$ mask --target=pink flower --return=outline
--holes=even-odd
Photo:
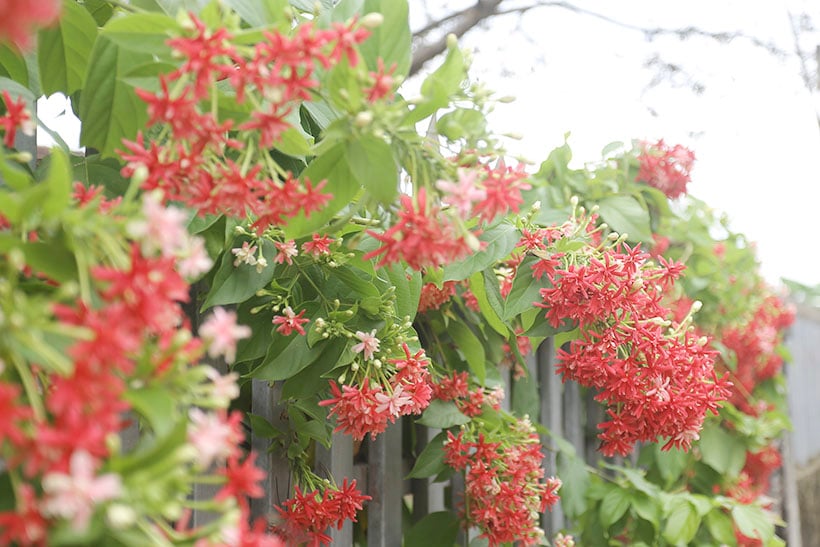
[[[211,395],[216,401],[219,406],[227,407],[230,401],[238,397],[240,392],[237,382],[239,375],[234,372],[224,375],[212,367],[205,367],[205,373],[207,377],[212,383],[212,390]]]
[[[321,236],[317,233],[313,233],[311,241],[303,243],[302,248],[303,252],[311,255],[316,258],[326,255],[331,253],[329,245],[333,242],[333,239],[326,235]]]
[[[252,245],[245,240],[241,248],[233,248],[230,252],[236,256],[236,258],[233,263],[234,267],[238,267],[242,263],[250,265],[256,265],[257,261],[255,255],[258,246]]]
[[[44,476],[42,482],[43,489],[47,497],[40,506],[45,515],[70,520],[74,529],[79,531],[86,529],[97,504],[120,496],[122,488],[119,475],[110,473],[95,477],[97,464],[90,454],[78,449],[71,456],[69,473],[51,472]]]
[[[466,219],[470,216],[474,203],[482,201],[487,197],[487,193],[484,189],[477,186],[476,179],[479,173],[475,170],[458,169],[458,181],[454,182],[442,180],[437,181],[436,186],[438,189],[445,193],[445,201],[457,210],[461,218]]]
[[[193,279],[206,272],[213,266],[213,262],[207,252],[204,239],[200,237],[190,237],[189,244],[177,261],[177,269],[181,275],[189,279]]]
[[[274,242],[274,244],[279,251],[274,260],[277,263],[281,264],[286,262],[289,266],[293,264],[292,258],[298,255],[298,249],[294,240],[283,242]]]
[[[162,203],[161,192],[157,191],[144,194],[142,212],[145,219],[132,221],[128,225],[128,231],[131,236],[140,240],[145,254],[150,255],[158,251],[163,257],[174,256],[179,251],[186,246],[189,236],[185,226],[188,216],[183,210],[175,207],[164,207]]]
[[[306,332],[302,325],[308,323],[309,319],[303,317],[305,310],[300,311],[299,314],[295,314],[291,307],[287,306],[282,312],[282,315],[274,317],[272,321],[273,324],[279,325],[276,330],[285,336],[289,336],[295,329],[300,335],[305,335]]]
[[[393,416],[398,416],[402,414],[402,409],[406,406],[412,403],[412,399],[409,395],[404,393],[403,385],[399,384],[393,390],[393,394],[387,394],[379,392],[375,394],[375,399],[377,403],[376,407],[376,411],[380,413],[386,412]]]
[[[236,313],[232,311],[227,311],[220,307],[216,307],[209,318],[199,327],[199,334],[208,344],[208,353],[211,357],[224,356],[226,362],[231,363],[236,359],[236,345],[238,340],[250,337],[252,333],[250,327],[243,325],[238,325]]]
[[[197,408],[192,408],[189,412],[190,421],[187,438],[196,450],[199,465],[201,469],[207,469],[216,461],[222,461],[238,454],[240,444],[243,438],[243,434],[240,428],[241,414],[235,410],[228,416],[224,410],[213,413],[207,413]]]
[[[372,360],[374,353],[379,351],[379,347],[380,341],[375,335],[377,331],[374,328],[369,334],[358,330],[354,335],[361,341],[351,348],[354,353],[363,353],[365,360]]]

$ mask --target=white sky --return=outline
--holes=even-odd
[[[511,16],[493,22],[490,30],[469,32],[460,44],[474,51],[473,73],[499,93],[517,96],[516,104],[498,106],[492,126],[498,131],[523,134],[523,140],[509,144],[509,149],[538,162],[571,131],[570,144],[578,162],[598,160],[602,148],[610,142],[661,138],[690,146],[698,158],[689,192],[730,215],[732,227],[756,241],[764,275],[773,283],[783,276],[808,284],[820,283],[820,257],[811,242],[818,231],[817,206],[820,201],[820,137],[811,96],[803,85],[796,56],[780,59],[741,39],[726,45],[707,38],[660,37],[648,43],[642,33],[554,7],[530,11],[522,20]],[[678,28],[691,25],[711,31],[739,31],[776,44],[785,51],[794,51],[794,40],[785,3],[766,0],[735,2],[728,0],[699,0],[684,2],[578,0],[572,3],[636,26]],[[643,66],[654,53],[683,68],[706,87],[700,96],[686,87],[676,88],[667,81],[655,87],[647,86],[657,71]],[[796,10],[812,8],[815,23],[820,24],[820,3],[807,3]],[[820,41],[817,34],[805,37],[811,51]]]
[[[555,7],[533,10],[521,19],[510,17],[495,19],[490,30],[473,30],[460,43],[474,52],[472,74],[501,94],[517,96],[515,104],[499,106],[491,122],[495,131],[521,133],[525,138],[509,145],[510,150],[540,163],[551,149],[562,144],[564,132],[571,131],[570,144],[578,161],[595,161],[606,143],[634,138],[683,143],[694,150],[698,159],[689,192],[730,215],[733,228],[756,242],[764,274],[772,283],[784,276],[810,285],[820,283],[820,259],[815,243],[820,195],[820,139],[812,97],[803,85],[795,56],[779,59],[741,39],[728,45],[693,36],[684,42],[670,35],[647,42],[641,33]],[[785,1],[691,0],[687,2],[576,0],[574,4],[636,26],[678,28],[691,25],[712,31],[738,31],[777,44],[782,50],[793,51],[795,46]],[[700,96],[685,87],[675,87],[667,81],[655,87],[647,86],[657,71],[643,65],[655,54],[681,67],[706,87]],[[55,117],[66,108],[65,98],[55,96],[38,104],[38,115],[53,127]],[[70,146],[77,146],[78,123],[66,115],[58,123]],[[789,0],[794,12],[807,11],[820,26],[820,2]],[[811,50],[820,42],[820,33],[803,34],[803,46]],[[419,23],[418,5],[411,1],[411,16]]]

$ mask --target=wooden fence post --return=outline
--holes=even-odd
[[[369,440],[368,493],[372,498],[368,506],[368,518],[367,541],[368,547],[399,547],[403,541],[401,532],[403,484],[402,465],[402,429],[400,421],[391,426],[374,440]]]
[[[319,476],[328,473],[335,480],[340,481],[344,478],[353,479],[354,472],[353,463],[353,440],[349,434],[335,432],[332,436],[332,444],[329,449],[317,443],[316,448],[316,465]],[[353,547],[353,524],[347,519],[341,529],[331,528],[329,532],[333,546],[342,547]],[[363,489],[364,485],[358,484],[359,488]]]
[[[290,479],[290,472],[287,459],[275,450],[269,450],[271,439],[259,435],[251,431],[251,447],[257,454],[257,467],[266,473],[261,485],[265,493],[263,497],[252,499],[250,506],[252,517],[267,517],[273,510],[273,506],[281,503],[289,497]],[[275,427],[282,423],[285,419],[282,415],[284,408],[280,403],[281,397],[282,383],[278,382],[271,385],[267,381],[253,379],[252,384],[252,396],[251,409],[253,413],[268,421]]]

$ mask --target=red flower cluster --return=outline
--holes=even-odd
[[[371,231],[366,232],[383,244],[381,247],[364,255],[365,260],[381,256],[378,267],[404,260],[412,269],[419,270],[428,267],[436,267],[459,260],[471,252],[464,233],[459,233],[455,225],[442,214],[439,205],[428,205],[426,192],[423,187],[418,193],[414,202],[412,197],[405,195],[401,196],[401,206],[396,223],[381,234]]]
[[[363,503],[373,498],[363,494],[357,489],[355,479],[349,483],[346,478],[340,487],[327,487],[322,492],[318,489],[303,493],[298,486],[294,486],[295,496],[283,503],[281,507],[276,507],[282,522],[273,526],[273,530],[286,540],[288,545],[300,545],[306,543],[313,546],[328,545],[332,542],[326,532],[329,527],[335,526],[340,530],[346,520],[356,521],[356,513],[363,508]]]
[[[661,304],[664,292],[682,272],[683,266],[660,258],[658,267],[646,261],[650,257],[638,249],[625,247],[625,251],[605,250],[602,257],[591,256],[586,263],[561,267],[553,257],[540,258],[550,264],[536,269],[548,278],[552,286],[541,290],[542,302],[535,304],[547,309],[546,316],[552,326],[557,327],[569,320],[581,329],[581,337],[571,343],[569,350],[559,349],[557,369],[565,381],[569,379],[597,390],[596,400],[607,405],[608,420],[600,425],[601,450],[605,455],[628,454],[636,442],[669,438],[663,449],[674,447],[687,449],[698,436],[707,411],[716,413],[719,402],[728,396],[728,381],[715,375],[713,366],[716,353],[706,347],[706,342],[684,326],[666,320],[671,311]]]
[[[445,376],[433,384],[433,398],[443,401],[453,401],[461,412],[467,416],[472,417],[480,415],[483,411],[483,407],[485,403],[496,410],[500,409],[500,404],[504,397],[503,388],[496,388],[487,392],[483,386],[477,386],[471,390],[469,384],[469,374],[465,372],[453,372],[451,376]]]
[[[503,160],[499,160],[498,164],[493,168],[488,165],[482,166],[486,176],[482,182],[485,197],[474,205],[473,210],[478,213],[482,221],[490,222],[500,214],[504,214],[510,211],[517,212],[524,201],[520,191],[532,188],[525,180],[528,176],[524,169],[524,164],[518,164],[515,168],[507,167]]]
[[[17,130],[20,129],[26,134],[33,136],[35,125],[27,108],[26,103],[22,96],[18,97],[17,101],[12,100],[11,96],[7,90],[2,90],[2,96],[6,112],[0,116],[0,130],[5,132],[3,143],[6,148],[13,148]],[[0,18],[2,18],[2,7],[0,4]],[[0,38],[2,38],[2,28],[0,28]]]
[[[163,124],[171,136],[167,143],[150,143],[147,148],[141,133],[135,142],[125,141],[126,150],[121,156],[128,162],[122,175],[144,177],[143,190],[163,189],[166,199],[180,201],[197,210],[200,215],[217,213],[240,218],[251,212],[257,219],[253,226],[261,234],[269,225],[277,225],[301,212],[307,215],[324,207],[332,196],[322,192],[326,181],[314,184],[308,179],[298,180],[289,175],[281,178],[265,176],[260,165],[246,168],[227,158],[227,150],[247,148],[245,144],[227,136],[236,123],[232,120],[219,121],[212,111],[210,92],[218,80],[229,78],[236,91],[237,100],[243,102],[250,93],[263,108],[255,108],[250,120],[238,126],[248,138],[255,138],[263,149],[278,144],[282,133],[292,127],[285,117],[303,100],[309,99],[318,82],[313,78],[316,62],[327,67],[345,57],[353,66],[357,59],[355,46],[367,37],[368,31],[351,23],[347,25],[336,24],[329,30],[318,30],[310,23],[299,26],[292,38],[278,32],[265,32],[265,41],[257,45],[249,58],[231,43],[231,35],[223,29],[211,31],[191,15],[192,35],[173,39],[168,42],[184,61],[173,73],[160,78],[161,90],[156,93],[141,90],[137,93],[148,105],[150,124]]]
[[[654,144],[643,143],[642,150],[638,157],[640,168],[636,179],[660,190],[672,200],[686,193],[686,187],[690,179],[690,174],[695,158],[694,153],[680,144],[670,147],[661,139]]]
[[[477,527],[492,547],[517,541],[522,545],[540,545],[545,533],[538,525],[538,516],[558,501],[557,491],[561,485],[561,480],[551,477],[542,482],[544,475],[542,447],[531,425],[525,422],[519,422],[494,441],[489,440],[482,432],[474,436],[461,431],[456,435],[449,431],[444,445],[445,463],[457,471],[465,471],[465,515],[468,525]]]
[[[422,286],[420,296],[418,307],[418,312],[422,313],[429,310],[435,310],[440,309],[442,305],[449,301],[451,297],[456,294],[456,281],[448,281],[443,283],[441,289],[434,283],[427,283]]]
[[[335,415],[337,423],[335,430],[350,434],[356,440],[361,440],[369,433],[372,439],[381,433],[400,416],[421,413],[429,404],[432,394],[427,366],[429,362],[422,349],[413,354],[405,343],[403,349],[405,356],[387,361],[393,368],[393,374],[386,366],[381,369],[388,378],[384,378],[384,384],[371,382],[371,378],[365,377],[358,385],[338,385],[335,381],[330,382],[332,398],[321,401],[319,406],[333,406],[328,417]]]
[[[9,41],[22,50],[30,46],[32,37],[38,28],[46,27],[56,22],[60,15],[62,3],[60,0],[39,0],[35,2],[28,0],[3,0],[0,4],[0,42]]]
[[[795,315],[794,309],[788,306],[780,299],[775,296],[768,296],[755,311],[750,321],[743,326],[728,329],[721,336],[722,343],[735,353],[737,361],[732,375],[735,386],[729,400],[740,410],[751,415],[757,415],[759,411],[751,395],[758,384],[776,375],[782,368],[784,358],[775,350],[782,341],[782,331],[793,323]]]

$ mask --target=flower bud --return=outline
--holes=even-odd
[[[371,12],[362,17],[360,21],[361,26],[370,30],[372,30],[382,25],[384,21],[384,17],[381,13],[375,12]]]
[[[363,128],[368,126],[372,123],[373,119],[373,113],[370,111],[362,111],[357,114],[354,119],[354,124],[356,127]]]

